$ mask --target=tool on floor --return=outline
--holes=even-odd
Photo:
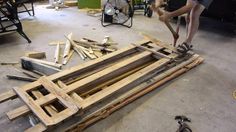
[[[177,120],[180,126],[179,127],[177,131],[175,132],[192,132],[191,128],[190,128],[186,122],[191,122],[191,120],[185,116],[181,115],[183,116],[177,116],[176,115],[175,120]]]

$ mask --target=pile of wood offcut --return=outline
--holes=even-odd
[[[100,57],[111,52],[113,52],[117,50],[117,46],[116,48],[117,43],[114,43],[109,36],[105,36],[104,40],[101,42],[100,42],[86,38],[82,38],[81,40],[76,40],[72,39],[73,34],[71,32],[69,35],[65,36],[66,40],[66,42],[51,42],[50,45],[56,45],[55,57],[55,63],[59,63],[60,57],[60,45],[65,44],[65,46],[63,56],[63,60],[62,64],[67,64],[69,60],[72,56],[75,51],[78,55],[79,55],[81,59],[85,60],[87,58],[92,60]]]

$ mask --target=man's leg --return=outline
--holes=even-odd
[[[204,11],[205,7],[201,4],[197,3],[197,5],[196,3],[191,11],[190,16],[190,21],[188,26],[188,30],[187,37],[185,41],[185,43],[190,44],[191,44],[193,38],[198,30],[199,24],[199,19],[202,12]]]
[[[188,13],[187,14],[185,18],[186,26],[186,37],[187,39],[188,32],[188,28],[190,21],[190,12]]]

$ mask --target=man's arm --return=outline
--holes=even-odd
[[[195,3],[193,0],[187,0],[187,1],[186,5],[177,10],[176,10],[172,12],[168,12],[166,11],[158,18],[162,21],[169,21],[167,20],[173,17],[179,16],[186,13],[190,12],[193,7]]]

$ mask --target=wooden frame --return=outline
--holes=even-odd
[[[180,71],[180,73],[187,71],[186,66],[192,64],[197,65],[204,60],[197,55],[190,54],[183,58],[179,58],[179,55],[175,53],[175,49],[155,39],[143,41],[134,45],[132,45],[100,58],[52,75],[47,77],[43,77],[36,81],[19,88],[14,88],[14,91],[10,91],[4,94],[0,95],[0,102],[19,97],[23,100],[26,105],[25,105],[6,113],[10,120],[12,120],[32,112],[40,119],[40,123],[28,130],[28,131],[35,130],[44,130],[61,126],[60,124],[67,124],[63,121],[69,122],[70,119],[74,119],[76,114],[82,118],[78,123],[70,124],[69,126],[77,125],[82,126],[81,129],[102,118],[96,116],[97,112],[101,112],[108,108],[112,112],[127,104],[133,100],[155,89],[151,84],[144,83],[155,76],[153,86],[156,83],[160,85],[166,82],[161,80],[170,79],[176,76],[175,72]],[[112,97],[116,92],[117,98],[110,102],[100,109],[86,116],[87,111],[94,108],[100,102],[106,102],[106,99]],[[120,95],[118,93],[122,91],[125,91]],[[141,88],[136,88],[140,86],[144,86]],[[117,105],[116,101],[120,102]]]

